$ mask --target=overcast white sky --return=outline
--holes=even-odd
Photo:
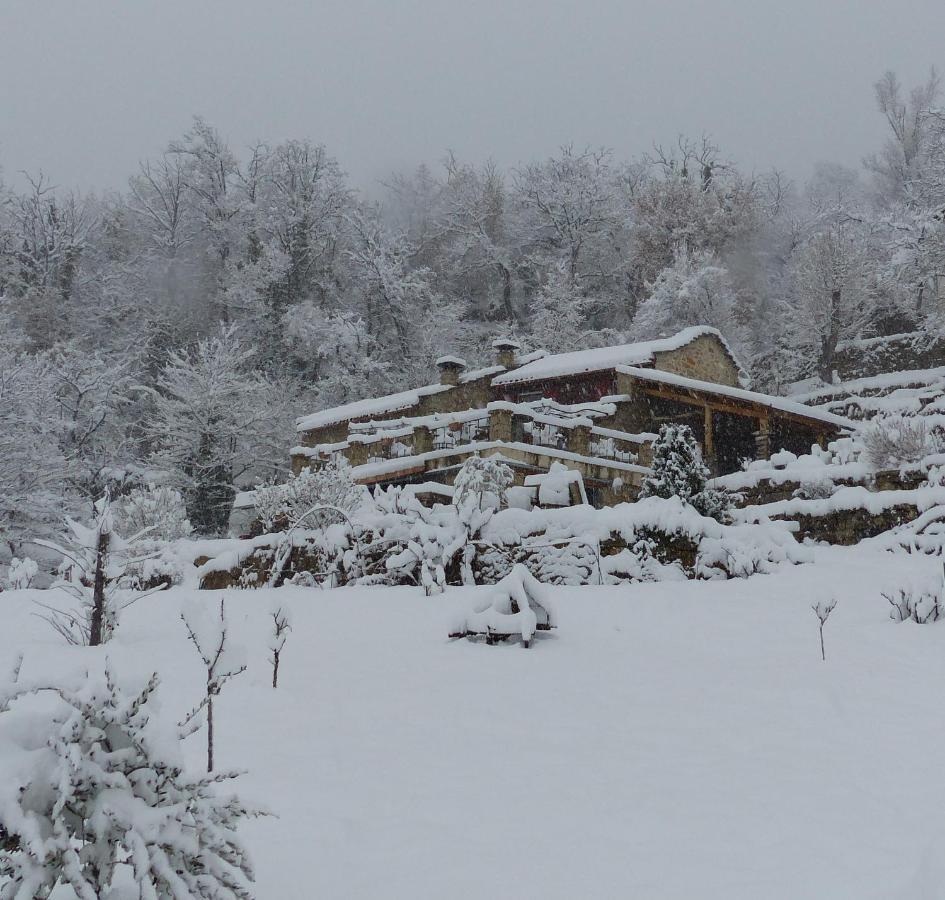
[[[945,69],[945,0],[413,0],[159,0],[0,0],[0,165],[11,182],[19,170],[44,171],[59,184],[91,189],[122,187],[139,160],[155,155],[199,113],[218,127],[237,150],[257,139],[308,137],[326,144],[359,185],[368,186],[395,167],[440,159],[447,147],[473,162],[492,157],[506,166],[549,154],[564,142],[608,146],[625,158],[684,133],[709,132],[727,153],[749,168],[779,166],[802,178],[822,158],[854,164],[882,138],[882,123],[873,106],[871,83],[887,68],[896,69],[907,84],[922,79],[932,64]]]

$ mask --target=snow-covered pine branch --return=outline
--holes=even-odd
[[[0,695],[0,730],[4,739],[4,776],[0,782],[0,897],[48,897],[58,886],[69,887],[80,899],[113,896],[118,886],[133,883],[140,898],[179,897],[214,897],[220,900],[249,900],[254,867],[236,831],[243,820],[263,813],[219,789],[235,777],[234,772],[196,778],[186,773],[175,726],[164,719],[155,700],[161,682],[155,673],[143,687],[121,682],[106,662],[104,673],[58,682],[13,684]]]

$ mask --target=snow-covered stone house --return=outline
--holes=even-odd
[[[369,485],[412,485],[412,491],[434,497],[446,494],[461,463],[472,454],[498,455],[513,468],[517,485],[525,485],[558,463],[581,474],[588,501],[599,507],[635,498],[650,456],[650,446],[662,422],[684,422],[692,427],[711,469],[718,475],[739,470],[744,459],[764,458],[781,449],[807,453],[813,443],[823,443],[851,424],[843,418],[782,398],[744,389],[742,369],[720,332],[708,327],[694,327],[660,340],[555,354],[540,351],[522,355],[515,340],[497,340],[495,365],[470,371],[463,360],[450,355],[438,358],[439,383],[324,410],[298,419],[299,445],[291,449],[294,471],[320,464],[339,453],[352,464],[357,481]]]

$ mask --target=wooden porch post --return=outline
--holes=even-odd
[[[704,449],[705,463],[714,475],[716,469],[715,460],[712,409],[707,404],[704,408]]]
[[[756,437],[756,448],[758,459],[770,459],[770,433],[769,420],[767,416],[763,416],[758,419],[759,427]]]

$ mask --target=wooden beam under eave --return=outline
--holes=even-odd
[[[687,395],[650,384],[640,383],[640,388],[643,393],[657,398],[703,408],[708,407],[717,412],[758,419],[762,416],[796,422],[818,432],[828,433],[836,433],[840,430],[830,426],[822,421],[794,413],[773,408],[761,403],[747,403],[743,405],[708,398],[693,394]]]

